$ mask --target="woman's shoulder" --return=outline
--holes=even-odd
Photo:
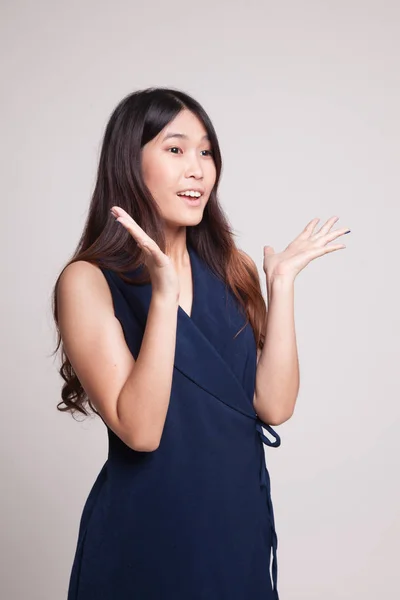
[[[103,301],[107,304],[111,306],[111,300],[110,289],[105,276],[104,270],[94,263],[83,260],[78,260],[70,263],[64,268],[60,275],[58,280],[57,293],[58,299],[62,298],[68,301],[73,299],[78,302],[81,301],[89,302],[95,299]]]

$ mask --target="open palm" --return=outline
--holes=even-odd
[[[275,253],[274,249],[269,246],[264,246],[264,256],[263,269],[268,278],[282,277],[290,277],[295,278],[302,269],[310,262],[316,258],[331,252],[345,248],[345,244],[339,244],[327,246],[328,243],[345,234],[351,231],[347,228],[331,231],[332,227],[340,217],[331,217],[318,231],[314,231],[320,218],[316,218],[309,222],[302,232],[287,246],[285,250],[279,253]]]

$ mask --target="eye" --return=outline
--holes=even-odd
[[[177,149],[178,150],[182,150],[178,147],[172,147],[167,150],[173,150]]]
[[[171,147],[167,149],[169,150],[167,151],[171,151],[176,150],[182,151],[182,149],[178,147]],[[213,156],[213,151],[211,150],[203,150],[202,152],[208,153],[208,156]],[[176,152],[171,152],[174,153],[176,154]]]

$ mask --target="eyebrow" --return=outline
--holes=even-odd
[[[188,139],[188,136],[185,134],[179,133],[175,133],[171,132],[166,134],[162,141],[164,141],[170,138],[175,138]],[[207,134],[202,137],[202,140],[206,140],[210,141],[208,134]]]

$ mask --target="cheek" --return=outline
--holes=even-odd
[[[209,180],[212,184],[213,185],[215,184],[216,178],[217,173],[216,168],[214,163],[212,163],[208,171],[208,178]]]
[[[169,189],[175,190],[176,184],[176,176],[174,168],[166,161],[159,160],[156,165],[153,165],[151,169],[147,170],[147,177],[146,182],[149,188],[156,194]]]

